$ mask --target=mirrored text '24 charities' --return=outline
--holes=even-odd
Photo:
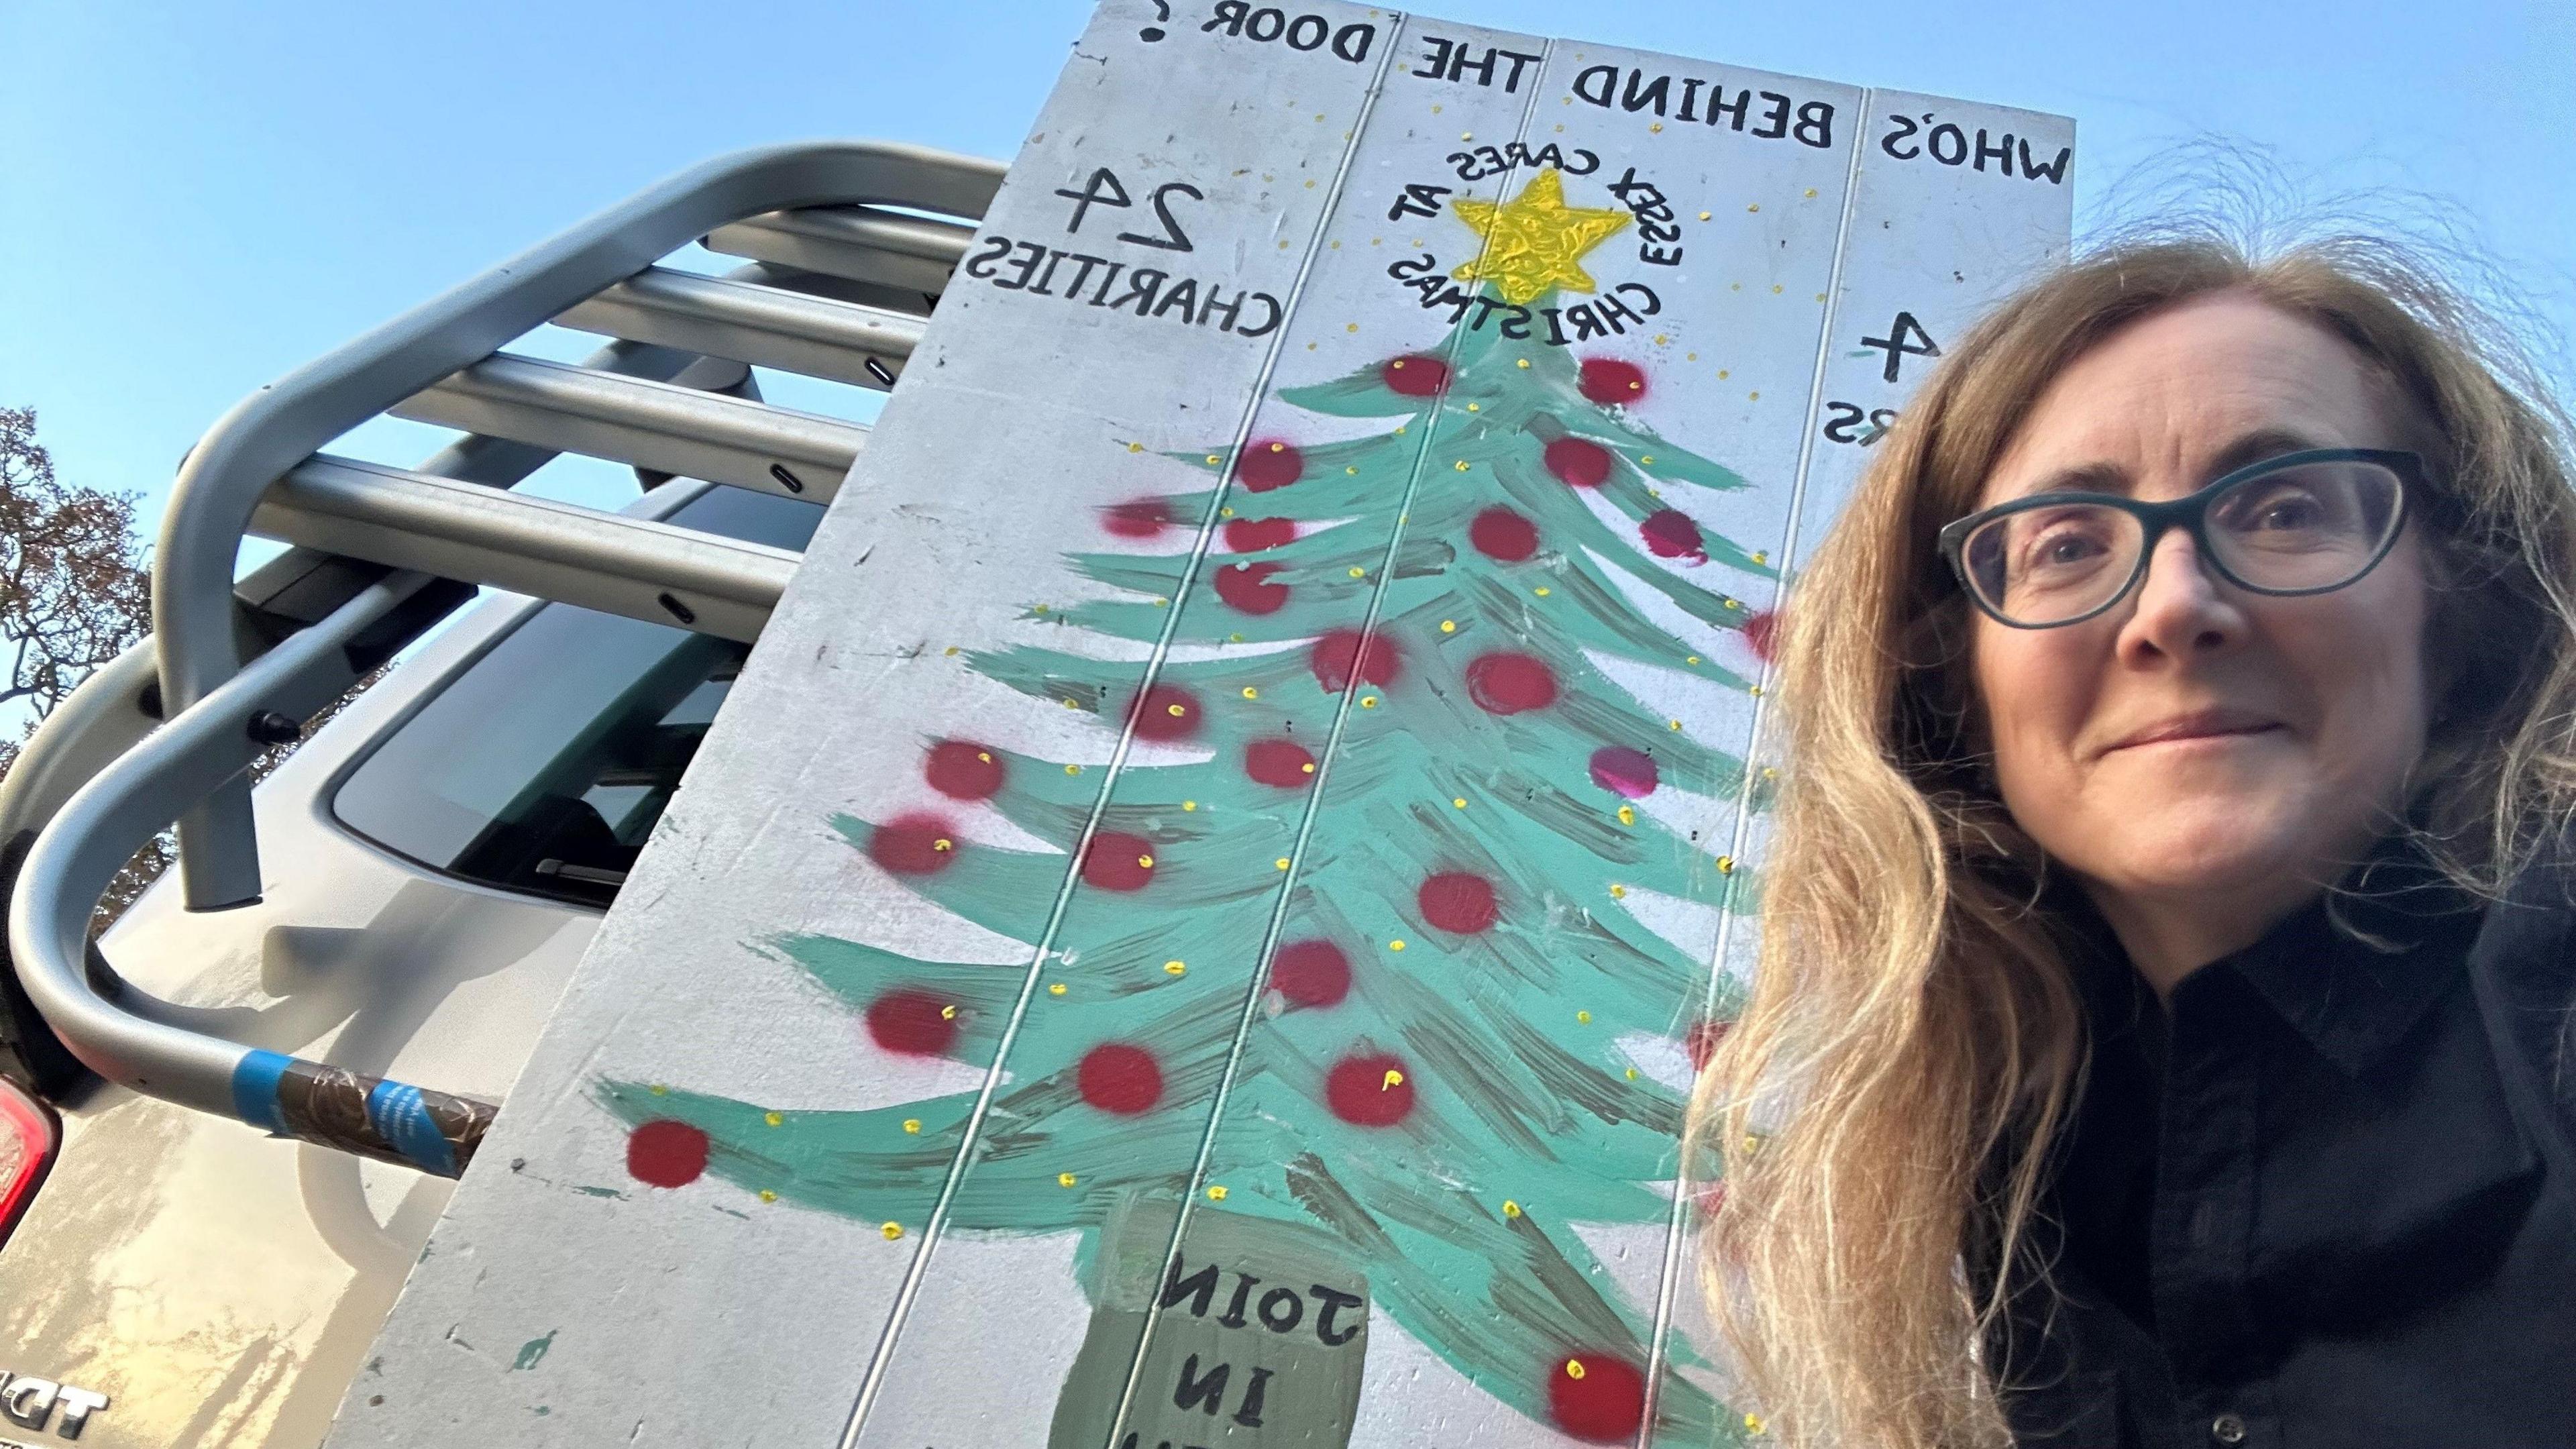
[[[1270,293],[1186,277],[1175,279],[1167,272],[1088,254],[1047,247],[1044,243],[993,236],[962,264],[966,275],[1001,289],[1060,298],[1075,304],[1207,327],[1245,337],[1259,337],[1274,331],[1284,316],[1281,302]]]

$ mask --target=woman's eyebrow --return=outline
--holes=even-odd
[[[2240,436],[2211,458],[2205,469],[2206,477],[2212,480],[2229,472],[2285,454],[2333,446],[2298,431],[2276,427],[2255,429]]]

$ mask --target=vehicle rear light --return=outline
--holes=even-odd
[[[26,1209],[54,1159],[60,1141],[57,1120],[49,1108],[14,1085],[0,1079],[0,1242],[4,1242]]]

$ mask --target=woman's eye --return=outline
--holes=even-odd
[[[2078,566],[2099,558],[2109,551],[2099,529],[2080,519],[2059,519],[2047,522],[2025,539],[2019,553],[2019,566],[2025,572],[2037,572]]]

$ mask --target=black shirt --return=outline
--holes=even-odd
[[[2087,906],[2055,898],[2083,936],[2071,955],[2093,1038],[2081,1104],[2055,1145],[2034,1243],[2054,1257],[2060,1305],[2019,1277],[2012,1312],[1986,1347],[2006,1381],[2004,1404],[2019,1445],[2097,1449],[2323,1449],[2327,1446],[2576,1446],[2576,1108],[2555,1094],[2576,983],[2576,917],[2565,863],[2541,865],[2493,905],[2451,890],[2392,850],[2335,900],[2300,911],[2251,947],[2184,977],[2163,1008]]]

